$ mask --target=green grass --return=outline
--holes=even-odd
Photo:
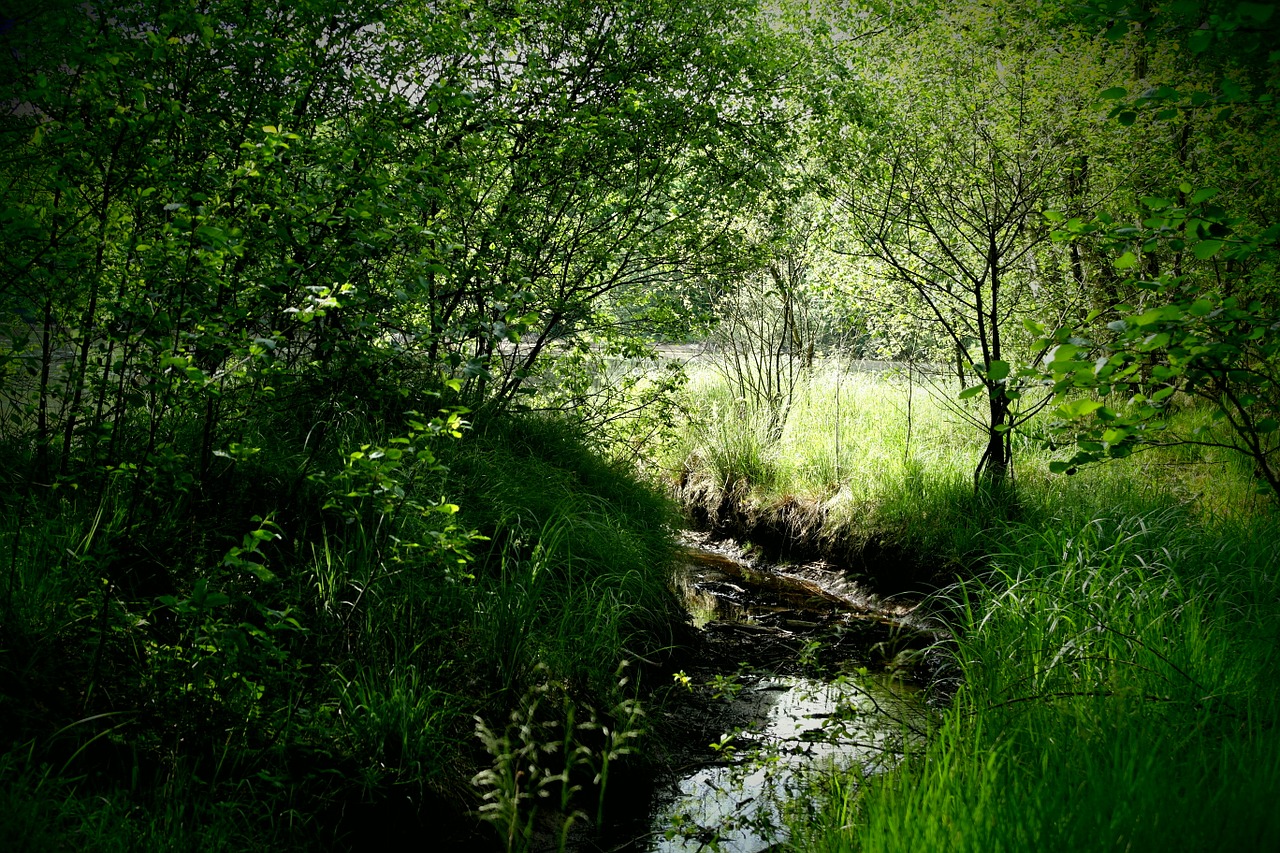
[[[1258,495],[1247,464],[1223,452],[1188,446],[1156,450],[1063,477],[1047,472],[1051,453],[1029,438],[1016,437],[1013,488],[993,494],[975,491],[971,473],[981,451],[981,436],[920,387],[912,391],[909,447],[906,382],[898,377],[819,372],[801,385],[779,441],[773,442],[711,372],[693,377],[694,401],[703,400],[684,441],[670,449],[667,465],[678,472],[676,491],[687,504],[714,507],[727,498],[759,516],[797,505],[807,507],[811,533],[830,543],[880,542],[946,567],[955,582],[932,596],[956,636],[950,650],[959,687],[931,739],[894,772],[870,779],[845,774],[824,780],[815,805],[797,802],[791,846],[806,851],[1236,850],[1280,849],[1280,732],[1280,560],[1274,547],[1280,528],[1273,505]],[[1191,408],[1178,414],[1184,425],[1209,421],[1206,413]]]
[[[1275,672],[1280,646],[1280,581],[1273,547],[1278,528],[1273,521],[1216,531],[1176,510],[1045,529],[1011,528],[1009,549],[995,558],[991,575],[953,590],[958,637],[954,654],[963,681],[940,729],[927,747],[888,778],[838,781],[827,790],[825,809],[799,824],[797,849],[818,851],[929,850],[1260,850],[1280,847],[1280,820],[1273,805],[1280,794],[1280,676]]]
[[[975,493],[972,474],[982,451],[983,433],[962,422],[952,407],[965,405],[976,415],[979,404],[942,399],[955,394],[955,387],[910,386],[902,375],[852,373],[821,367],[800,383],[780,437],[773,441],[764,428],[765,419],[733,396],[726,382],[709,368],[694,373],[687,388],[691,416],[681,439],[667,446],[663,463],[683,504],[714,509],[728,500],[747,513],[766,514],[781,507],[798,508],[810,534],[840,555],[870,541],[958,567],[969,567],[991,548],[986,531],[1012,516],[1030,523],[1085,522],[1097,507],[1127,507],[1132,513],[1154,510],[1172,503],[1193,504],[1202,515],[1248,515],[1267,505],[1255,492],[1244,461],[1222,451],[1187,446],[1137,455],[1067,477],[1048,473],[1052,453],[1024,434],[1014,436],[1015,504],[999,494]],[[1209,419],[1194,410],[1183,415],[1188,422]]]
[[[221,470],[203,492],[156,469],[141,497],[123,474],[44,497],[8,496],[0,531],[0,840],[31,849],[333,849],[354,826],[337,815],[378,815],[388,803],[414,803],[397,826],[450,827],[483,803],[510,847],[595,810],[590,782],[639,730],[634,684],[618,679],[619,661],[652,658],[669,645],[673,603],[665,588],[675,516],[667,499],[576,437],[572,423],[523,416],[485,422],[459,439],[377,432],[357,417],[334,424],[323,444],[301,448],[287,435]],[[1277,793],[1275,650],[1279,644],[1273,517],[1238,460],[1191,447],[1138,456],[1068,478],[1048,475],[1046,451],[1019,438],[1014,490],[975,493],[971,477],[980,442],[934,398],[893,378],[818,373],[803,383],[779,437],[707,375],[694,375],[685,404],[694,414],[659,453],[682,501],[716,509],[727,501],[763,515],[781,508],[831,548],[874,543],[966,575],[937,599],[957,629],[956,664],[964,683],[934,739],[898,773],[876,780],[832,779],[825,810],[795,836],[813,849],[1103,848],[1274,841],[1264,804]],[[517,763],[533,755],[548,798],[521,798]]]

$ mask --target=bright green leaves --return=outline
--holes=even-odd
[[[1054,411],[1058,416],[1067,419],[1081,418],[1094,413],[1103,407],[1102,403],[1096,400],[1078,399],[1064,403]]]
[[[428,503],[416,498],[409,484],[413,478],[442,473],[444,469],[431,448],[432,443],[443,438],[459,438],[467,424],[462,418],[468,411],[458,406],[430,419],[417,412],[408,413],[406,434],[391,439],[384,445],[365,444],[345,454],[342,472],[331,476],[317,473],[310,476],[313,481],[324,483],[330,495],[324,509],[338,511],[349,524],[370,517],[385,519],[406,514],[428,517],[439,514],[453,515],[459,508],[443,501]]]
[[[1131,275],[1122,285],[1143,294],[1144,311],[1117,304],[1091,342],[1084,337],[1092,330],[1063,327],[1041,338],[1051,348],[1039,377],[1053,384],[1056,444],[1069,437],[1076,447],[1072,459],[1055,463],[1055,471],[1070,471],[1085,463],[1125,456],[1144,444],[1210,440],[1251,457],[1261,477],[1275,490],[1277,483],[1276,447],[1270,438],[1280,420],[1280,317],[1257,301],[1246,304],[1215,289],[1195,289],[1190,273],[1139,278],[1139,254],[1163,243],[1184,254],[1182,263],[1210,263],[1222,255],[1239,262],[1274,263],[1280,244],[1280,228],[1244,234],[1237,220],[1210,203],[1218,190],[1178,188],[1190,205],[1183,209],[1160,197],[1143,198],[1142,205],[1161,214],[1139,226],[1082,226],[1057,239],[1087,239],[1121,253],[1114,267]],[[1232,431],[1228,437],[1180,436],[1173,433],[1168,408],[1180,393],[1205,399]]]
[[[1175,322],[1181,319],[1184,313],[1183,306],[1176,304],[1167,304],[1149,310],[1139,315],[1130,317],[1125,320],[1125,331],[1129,331],[1135,328],[1144,329],[1165,322]]]
[[[1137,256],[1131,251],[1127,251],[1113,262],[1114,267],[1118,270],[1127,270],[1136,267],[1138,262]]]
[[[1220,193],[1219,188],[1207,187],[1194,191],[1189,200],[1190,205],[1199,205],[1211,199]],[[1190,192],[1190,186],[1185,184],[1186,188],[1182,192]]]
[[[1207,260],[1220,252],[1225,244],[1223,240],[1209,239],[1199,241],[1194,244],[1192,250],[1195,257],[1200,260]]]
[[[1012,368],[1009,362],[1002,360],[992,360],[984,367],[977,365],[972,366],[972,372],[984,381],[980,384],[969,386],[958,393],[957,399],[964,400],[971,399],[980,395],[986,391],[992,394],[1001,393],[1011,399],[1016,399],[1019,394],[1014,379]]]
[[[260,526],[244,534],[240,547],[232,547],[223,558],[222,565],[227,568],[244,572],[252,575],[262,582],[272,583],[278,580],[275,574],[266,567],[266,559],[262,551],[262,546],[280,537],[279,526],[270,519],[255,516],[253,520]]]
[[[1046,219],[1060,226],[1052,233],[1057,242],[1088,238],[1117,252],[1112,264],[1117,271],[1132,274],[1138,271],[1146,254],[1161,250],[1184,253],[1199,261],[1207,261],[1219,256],[1230,259],[1249,257],[1276,237],[1273,233],[1249,234],[1239,231],[1240,220],[1212,201],[1221,191],[1215,187],[1195,189],[1189,184],[1183,184],[1178,191],[1187,201],[1184,206],[1165,196],[1144,196],[1139,201],[1142,210],[1134,215],[1141,222],[1131,223],[1101,213],[1092,218],[1075,217],[1067,221],[1060,211],[1046,212]],[[1135,286],[1149,290],[1150,282],[1134,278]]]

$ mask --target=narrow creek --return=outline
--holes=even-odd
[[[911,604],[879,599],[826,565],[766,566],[749,559],[731,543],[717,543],[692,533],[673,584],[697,630],[696,658],[674,677],[679,688],[663,723],[684,744],[669,755],[672,772],[655,787],[646,822],[626,849],[656,853],[716,850],[732,853],[767,851],[787,838],[784,804],[802,805],[811,775],[835,767],[870,775],[890,769],[922,735],[935,711],[926,699],[928,651],[937,638]]]

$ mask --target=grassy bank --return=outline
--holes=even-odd
[[[1015,487],[997,494],[975,494],[970,473],[980,451],[979,436],[958,425],[940,401],[889,376],[821,374],[802,385],[777,440],[710,373],[694,379],[702,400],[686,440],[667,460],[688,508],[734,524],[772,518],[832,553],[894,553],[917,566],[941,567],[906,579],[945,584],[933,601],[955,630],[954,659],[962,684],[929,744],[890,775],[868,779],[845,775],[825,780],[815,809],[798,804],[791,843],[799,850],[1274,849],[1280,841],[1273,803],[1280,792],[1280,683],[1275,666],[1280,640],[1280,573],[1274,546],[1280,526],[1239,459],[1188,446],[1144,454],[1068,477],[1048,474],[1049,453],[1028,440],[1017,444]]]
[[[620,685],[619,663],[655,654],[669,644],[665,571],[670,554],[668,502],[577,442],[569,428],[548,420],[506,418],[451,438],[452,424],[409,418],[401,433],[342,436],[318,459],[282,443],[225,466],[215,487],[159,490],[144,497],[110,479],[68,493],[9,498],[0,535],[4,563],[0,669],[0,790],[0,845],[7,849],[332,849],[361,844],[373,827],[379,837],[419,838],[427,828],[443,846],[518,846],[534,832],[550,832],[576,811],[597,813],[592,777],[621,753],[642,722],[634,713],[634,678]],[[510,786],[517,760],[541,769],[523,790]],[[493,830],[472,817],[484,805]],[[556,756],[541,751],[550,742],[565,748]]]
[[[1011,526],[1003,532],[1008,549],[995,556],[988,576],[952,591],[959,638],[954,652],[964,681],[931,744],[889,777],[871,780],[833,779],[823,793],[826,809],[797,821],[798,849],[820,851],[873,850],[1264,850],[1280,846],[1280,821],[1273,806],[1280,791],[1280,683],[1275,666],[1280,640],[1280,586],[1273,543],[1279,531],[1273,521],[1214,530],[1181,511],[1169,510],[1138,516],[1102,515],[1082,526]]]
[[[856,564],[864,549],[913,556],[933,567],[957,568],[973,564],[992,549],[991,525],[1010,518],[1011,511],[1028,524],[1087,522],[1098,508],[1122,507],[1137,515],[1173,504],[1186,505],[1203,517],[1259,512],[1266,501],[1255,493],[1247,464],[1225,452],[1191,446],[1141,454],[1068,477],[1048,473],[1051,454],[1038,442],[1016,435],[1013,484],[1017,492],[1016,506],[989,494],[975,494],[971,473],[982,451],[976,431],[960,422],[952,407],[967,406],[976,412],[979,401],[954,402],[955,383],[939,389],[906,382],[906,375],[820,369],[799,384],[783,425],[771,435],[768,416],[735,397],[716,371],[703,367],[692,376],[687,390],[690,418],[681,440],[669,446],[663,464],[686,510],[740,524],[773,520],[837,559]],[[1195,411],[1186,414],[1187,419],[1208,419]]]

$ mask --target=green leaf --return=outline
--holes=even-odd
[[[984,391],[985,387],[982,385],[975,385],[964,389],[957,395],[960,400],[969,399],[977,396]]]
[[[1202,260],[1206,260],[1217,254],[1222,248],[1224,244],[1222,240],[1204,240],[1195,244],[1193,248],[1193,253],[1196,258]]]
[[[1213,304],[1209,299],[1201,298],[1196,300],[1187,308],[1187,312],[1193,316],[1198,317],[1203,317],[1209,314],[1213,309]]]
[[[1119,270],[1131,269],[1137,265],[1137,258],[1132,251],[1127,251],[1114,262],[1114,267]]]
[[[1117,427],[1112,427],[1103,431],[1101,438],[1104,443],[1111,445],[1117,444],[1125,440],[1128,436],[1128,429]]]
[[[1177,305],[1164,305],[1147,311],[1130,319],[1133,325],[1139,327],[1145,327],[1158,323],[1179,321],[1183,315],[1183,309]]]
[[[1219,194],[1220,189],[1212,187],[1207,187],[1196,191],[1191,197],[1190,203],[1195,204],[1199,204]],[[1184,189],[1184,192],[1189,191]]]
[[[1077,399],[1059,406],[1056,412],[1059,416],[1065,419],[1074,419],[1086,416],[1102,408],[1103,404],[1099,401],[1083,399]]]
[[[1137,117],[1137,113],[1131,110],[1127,110],[1119,113],[1117,117],[1118,122],[1123,126],[1132,126],[1136,121]]]
[[[1128,91],[1125,87],[1117,86],[1105,90],[1099,94],[1099,98],[1105,100],[1115,100],[1127,97]]]
[[[1170,340],[1170,335],[1165,332],[1160,332],[1149,336],[1145,338],[1139,348],[1144,351],[1152,351],[1166,346]]]
[[[987,370],[987,378],[992,381],[999,381],[1008,377],[1010,370],[1010,366],[1007,362],[1000,360],[994,360],[989,363]]]
[[[1237,103],[1245,100],[1245,95],[1241,86],[1233,80],[1224,80],[1221,86],[1222,92],[1222,96],[1221,100],[1225,103]]]
[[[1080,352],[1080,347],[1073,344],[1066,343],[1055,347],[1049,354],[1048,360],[1050,363],[1059,362],[1065,363],[1070,361],[1076,354]]]

